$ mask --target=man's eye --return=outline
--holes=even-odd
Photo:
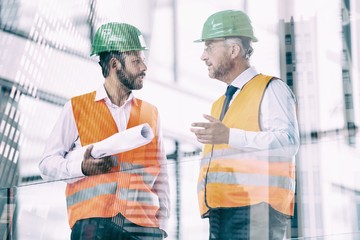
[[[210,45],[206,47],[205,50],[205,51],[209,52],[213,49],[212,48]]]

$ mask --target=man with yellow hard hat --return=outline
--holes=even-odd
[[[104,84],[94,91],[73,98],[65,104],[64,108],[50,136],[42,159],[39,166],[43,179],[48,180],[63,180],[67,182],[66,195],[69,223],[72,230],[71,240],[88,239],[143,239],[156,240],[163,239],[166,235],[166,226],[169,215],[169,189],[166,157],[163,145],[159,114],[156,107],[147,102],[135,97],[133,91],[142,88],[147,67],[144,61],[143,50],[147,49],[141,32],[135,27],[129,24],[112,22],[103,25],[98,29],[94,37],[91,54],[99,56],[102,73],[105,79]],[[123,133],[113,147],[120,150],[111,156],[94,158],[93,148],[99,142],[114,136],[119,133]],[[150,127],[148,131],[153,133],[152,137],[146,142],[143,137],[144,132],[140,130],[137,136],[129,130],[143,124]],[[85,152],[79,157],[71,153],[86,148]],[[104,149],[104,156],[108,155]]]
[[[281,79],[259,73],[249,64],[253,49],[250,43],[259,41],[254,35],[250,19],[244,12],[236,10],[226,10],[214,13],[204,23],[201,38],[195,42],[205,42],[205,47],[201,59],[207,65],[209,78],[220,80],[225,83],[227,87],[226,93],[218,98],[213,104],[210,115],[204,114],[206,121],[193,123],[191,130],[196,136],[199,142],[204,144],[203,155],[201,163],[198,184],[198,196],[201,218],[209,218],[210,230],[210,239],[224,239],[279,240],[284,238],[288,219],[294,211],[295,173],[295,158],[299,145],[299,137],[294,95],[287,85]]]

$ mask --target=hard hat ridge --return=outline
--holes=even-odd
[[[217,12],[208,17],[203,26],[201,38],[194,42],[202,42],[206,40],[217,38],[230,37],[248,37],[254,42],[258,41],[253,32],[253,28],[251,24],[251,21],[247,14],[241,11],[237,10],[226,10]]]
[[[141,50],[147,50],[147,48],[142,34],[139,29],[129,24],[125,23],[110,22],[102,25],[99,28],[96,32],[92,43],[91,54],[89,55],[98,55],[102,52],[117,51],[121,52]]]

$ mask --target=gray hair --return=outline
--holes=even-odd
[[[242,55],[245,59],[249,59],[253,52],[253,49],[251,45],[251,39],[247,37],[227,37],[224,42],[227,46],[230,46],[232,44],[236,44],[240,46],[241,47]]]

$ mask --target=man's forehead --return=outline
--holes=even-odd
[[[145,58],[145,55],[143,51],[130,51],[125,54],[128,56],[138,57]]]
[[[208,45],[217,43],[221,42],[225,40],[224,38],[217,38],[213,39],[207,40],[206,39],[205,44],[207,47]]]

